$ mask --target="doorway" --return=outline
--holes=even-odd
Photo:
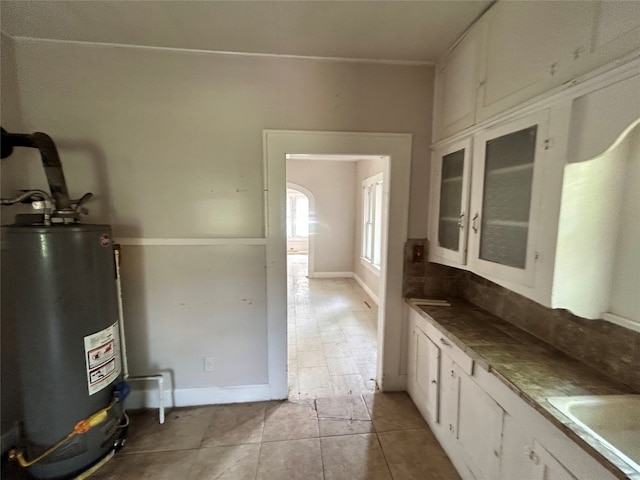
[[[360,155],[384,155],[389,157],[384,176],[389,179],[386,191],[389,206],[388,231],[384,235],[381,254],[383,267],[380,274],[380,291],[377,320],[377,343],[378,349],[376,375],[376,382],[381,391],[405,390],[406,386],[406,361],[404,357],[406,329],[403,318],[402,278],[403,266],[403,250],[407,237],[410,169],[411,161],[411,135],[405,134],[292,131],[264,130],[263,135],[265,170],[265,190],[267,197],[265,217],[267,292],[267,326],[269,390],[272,398],[287,398],[287,336],[287,319],[286,230],[284,222],[284,208],[286,201],[286,155],[313,151],[315,155],[340,155],[346,152],[356,152]],[[322,272],[315,271],[316,278]]]
[[[288,379],[290,399],[304,399],[376,392],[378,302],[380,291],[382,233],[386,230],[388,196],[384,195],[384,172],[390,159],[385,156],[359,155],[287,155],[286,165],[287,249],[288,273]],[[316,255],[307,262],[307,253]],[[310,209],[308,198],[314,199]]]

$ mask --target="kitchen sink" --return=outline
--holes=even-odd
[[[551,397],[547,398],[550,404],[574,422],[581,426],[633,468],[640,472],[640,395],[602,395],[593,396]]]

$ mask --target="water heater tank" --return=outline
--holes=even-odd
[[[23,412],[22,450],[28,460],[35,458],[72,431],[77,422],[108,406],[112,401],[114,384],[122,379],[119,351],[118,315],[113,251],[110,227],[105,225],[72,224],[43,226],[3,226],[3,249],[2,282],[10,282],[11,301],[17,329]],[[69,478],[90,468],[110,452],[121,431],[123,407],[117,403],[109,412],[107,420],[83,434],[75,436],[52,453],[28,468],[30,474],[39,479]]]

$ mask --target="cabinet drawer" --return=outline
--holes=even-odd
[[[435,345],[439,347],[441,351],[450,357],[460,368],[460,370],[469,375],[473,375],[474,361],[444,333],[439,330],[429,322],[425,321],[423,323],[419,323],[418,327],[432,340]]]

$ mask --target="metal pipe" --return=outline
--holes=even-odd
[[[6,198],[0,199],[0,205],[12,205],[21,202],[34,196],[40,196],[44,200],[51,201],[51,196],[42,190],[35,189],[33,190],[29,190],[22,193],[13,198]]]
[[[39,150],[50,190],[55,203],[58,210],[67,210],[71,208],[71,203],[59,156],[53,139],[46,134],[41,132],[36,132],[32,134],[12,134],[1,128],[1,138],[2,144],[1,157],[5,158],[13,153],[13,147],[22,147],[35,148]]]
[[[116,284],[120,334],[121,354],[123,369],[124,381],[158,381],[159,407],[159,423],[164,425],[165,419],[164,396],[164,376],[160,374],[145,376],[138,376],[130,377],[129,374],[124,323],[124,317],[122,297],[121,279],[120,274],[120,245],[115,245],[114,250],[116,269]]]

